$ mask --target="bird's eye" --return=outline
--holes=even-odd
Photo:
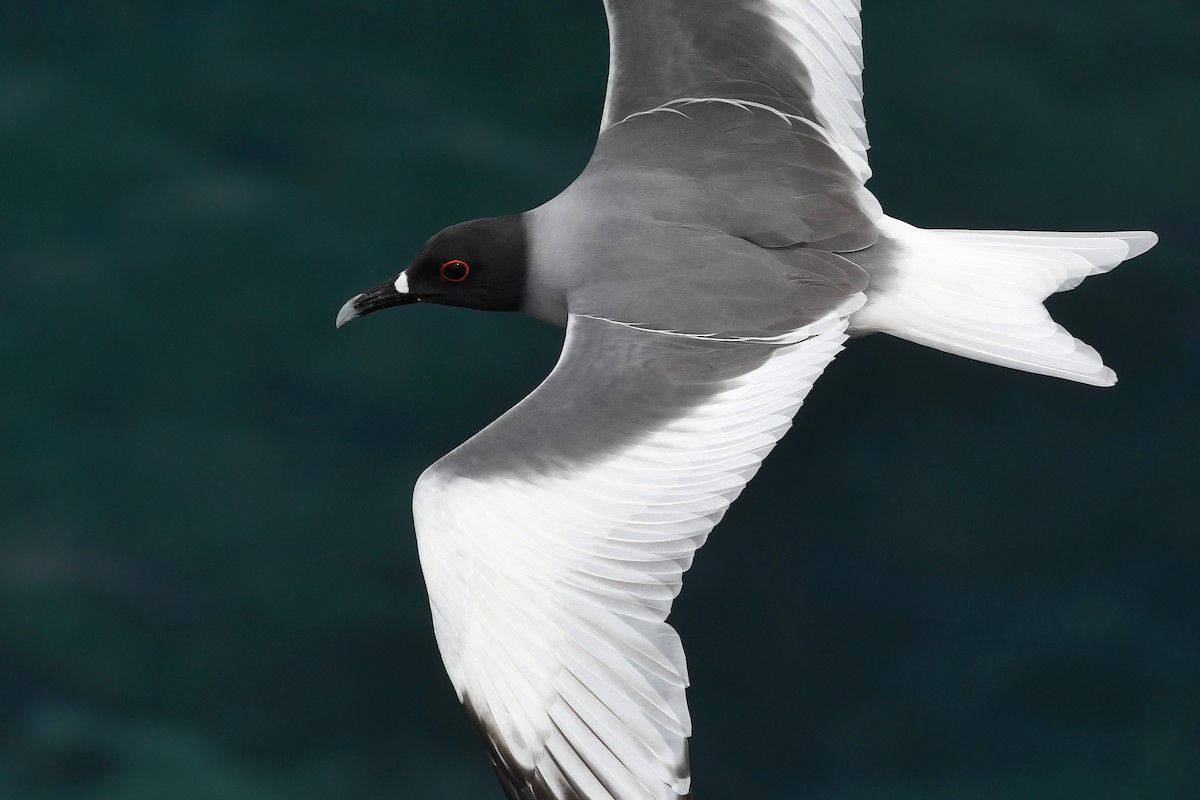
[[[443,280],[453,283],[458,283],[463,281],[469,276],[470,268],[466,262],[459,260],[451,260],[442,264],[440,268],[440,275]]]

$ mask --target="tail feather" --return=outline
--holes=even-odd
[[[1152,232],[1071,233],[950,230],[923,230],[886,216],[879,225],[890,255],[863,309],[851,320],[855,330],[878,330],[944,351],[995,364],[1100,386],[1114,385],[1117,375],[1103,363],[1098,353],[1054,322],[1041,302],[1052,293],[1073,289],[1087,277],[1107,272],[1123,261],[1148,251],[1158,240]]]

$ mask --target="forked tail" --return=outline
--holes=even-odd
[[[1100,274],[1150,249],[1158,240],[1153,232],[1065,233],[920,229],[886,216],[880,224],[882,264],[875,270],[868,302],[851,320],[852,330],[880,331],[944,351],[1003,366],[1099,386],[1113,386],[1117,377],[1094,349],[1076,338],[1053,321],[1041,302],[1052,293],[1072,289],[1089,276]]]

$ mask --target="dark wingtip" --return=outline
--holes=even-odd
[[[540,772],[536,770],[531,772],[521,767],[508,749],[500,735],[475,708],[469,696],[464,694],[463,703],[473,726],[487,747],[495,772],[508,800],[586,800],[570,787],[558,792],[549,787]]]

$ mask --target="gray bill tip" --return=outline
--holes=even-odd
[[[340,328],[350,321],[360,316],[359,310],[355,305],[363,296],[362,292],[349,300],[342,306],[337,315],[335,323],[336,328]]]

